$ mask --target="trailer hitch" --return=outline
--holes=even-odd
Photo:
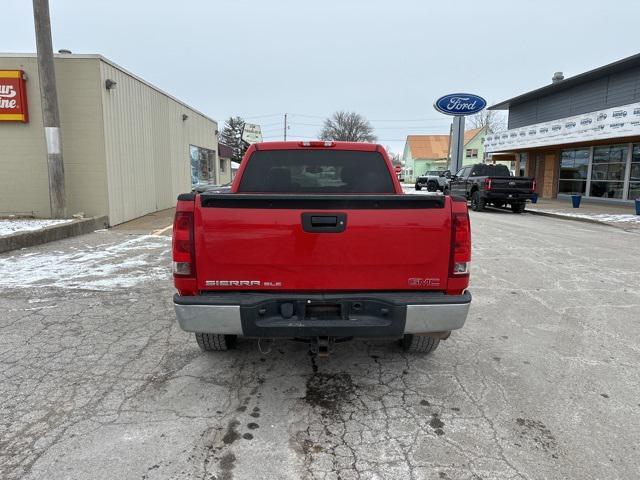
[[[328,358],[330,351],[330,338],[327,336],[319,336],[314,338],[313,337],[310,347],[311,347],[311,351],[315,354],[320,358]]]

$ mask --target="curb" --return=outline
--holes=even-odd
[[[0,238],[0,253],[42,244],[92,232],[96,230],[108,227],[108,216],[82,219],[59,225],[55,225],[43,228],[43,229],[13,234]]]
[[[588,218],[576,217],[553,213],[547,212],[542,212],[534,210],[525,210],[526,213],[530,213],[536,215],[544,216],[566,220],[576,221],[586,223],[601,225],[627,230],[623,225],[617,225],[610,223]]]

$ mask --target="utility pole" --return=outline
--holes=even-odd
[[[287,127],[288,129],[287,122],[287,113],[285,113],[284,116],[284,141],[288,140],[287,139]]]
[[[52,218],[66,218],[66,211],[65,179],[60,130],[60,123],[54,64],[50,19],[49,4],[48,0],[33,0],[33,7],[36,38],[38,67],[44,130],[46,142],[51,214]]]

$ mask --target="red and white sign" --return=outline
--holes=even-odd
[[[28,115],[27,98],[24,72],[20,70],[0,70],[0,121],[14,121],[28,123]]]

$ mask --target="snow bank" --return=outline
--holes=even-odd
[[[406,185],[402,184],[402,186],[404,193],[408,194],[425,195],[442,195],[442,193],[440,192],[428,192],[425,188],[419,191],[416,191],[414,185]]]
[[[568,217],[588,219],[600,222],[611,223],[623,223],[640,224],[640,216],[629,214],[589,214],[568,212],[542,209],[534,209],[538,212],[560,215]]]
[[[84,245],[71,247],[64,251],[21,252],[8,256],[0,257],[0,288],[18,288],[55,287],[73,289],[109,290],[132,287],[145,282],[169,278],[170,270],[169,256],[171,237],[144,235],[120,241],[123,237],[117,236],[118,243],[95,245]]]
[[[55,220],[39,219],[0,219],[0,237],[9,235],[20,232],[32,231],[42,229],[46,227],[72,222],[74,220],[68,219]]]

